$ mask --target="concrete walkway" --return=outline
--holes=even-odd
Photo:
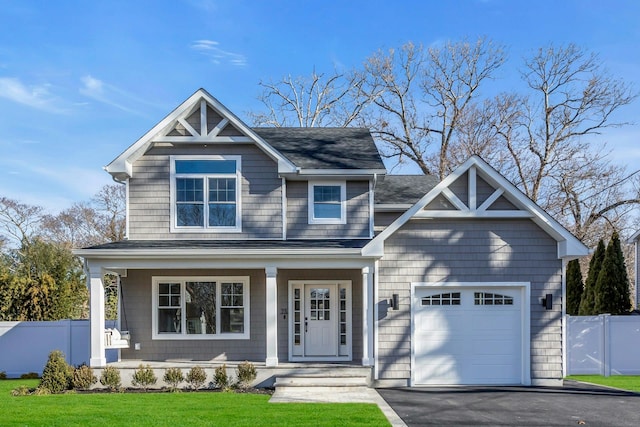
[[[366,387],[277,387],[270,400],[271,403],[370,403],[376,403],[393,427],[406,427],[405,423],[378,393],[375,389]]]

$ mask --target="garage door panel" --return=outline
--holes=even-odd
[[[445,289],[416,289],[417,304],[414,308],[414,384],[519,384],[522,380],[522,322],[520,289],[472,288],[462,288],[453,290]],[[423,305],[425,295],[430,304],[438,298],[455,292],[459,297],[459,305]]]

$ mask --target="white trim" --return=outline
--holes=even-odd
[[[125,181],[125,237],[124,235],[125,240],[128,240],[130,235],[130,180],[128,177]]]
[[[452,219],[459,218],[534,218],[533,214],[527,211],[515,210],[478,210],[474,211],[468,210],[461,211],[453,210],[423,210],[416,213],[412,219],[450,218]]]
[[[229,122],[228,118],[223,118],[208,134],[208,136],[213,137],[217,137],[220,132]]]
[[[200,132],[199,132],[201,136],[207,135],[207,104],[205,100],[201,98],[200,103]]]
[[[373,238],[375,234],[374,225],[374,181],[369,181],[368,185],[369,211],[369,238]]]
[[[217,137],[202,136],[188,139],[173,137],[165,137],[178,118],[189,115],[204,102],[224,118],[228,119],[234,127],[247,136],[242,138],[247,142],[253,142],[270,157],[278,163],[278,173],[296,173],[297,168],[292,162],[272,147],[253,130],[245,124],[234,114],[205,90],[201,88],[176,108],[144,135],[106,166],[105,170],[115,177],[132,176],[132,164],[143,155],[154,141],[163,141],[176,142],[180,141],[209,143],[229,141],[234,143],[234,137],[225,137],[224,141]]]
[[[194,129],[186,120],[186,119],[181,117],[181,118],[178,119],[178,123],[182,125],[191,135],[195,137],[196,136],[200,133]]]
[[[287,240],[287,229],[288,225],[287,212],[287,204],[288,204],[286,192],[287,192],[286,180],[283,176],[281,179],[281,203],[282,209],[281,207],[282,223],[282,240]]]
[[[486,211],[504,192],[504,188],[500,187],[494,191],[481,205],[477,210],[480,211]]]
[[[90,299],[90,360],[89,362],[91,367],[102,367],[106,366],[105,347],[105,320],[104,297],[104,286],[103,281],[104,269],[98,267],[90,268],[87,275],[87,284],[89,289]]]
[[[152,302],[152,326],[151,334],[152,340],[240,340],[238,339],[246,340],[250,339],[250,276],[152,276],[152,290],[151,294]],[[181,316],[181,333],[165,333],[161,334],[157,332],[158,322],[158,286],[160,282],[171,282],[180,282],[181,292],[181,309],[185,310],[186,297],[185,292],[185,282],[189,281],[204,282],[216,282],[216,331],[221,331],[221,318],[220,314],[221,308],[221,283],[230,281],[243,283],[244,333],[224,333],[218,332],[215,334],[187,334],[186,321],[186,315]]]
[[[349,361],[353,360],[353,308],[353,294],[352,290],[353,286],[351,280],[300,280],[297,279],[288,281],[288,353],[289,361],[296,362],[303,362],[316,361],[320,362],[343,361]],[[300,308],[301,316],[301,324],[304,328],[304,323],[303,318],[306,310],[305,303],[305,285],[336,285],[338,288],[342,286],[347,289],[347,345],[346,347],[347,355],[339,355],[340,349],[340,322],[338,316],[334,316],[336,327],[336,341],[338,356],[308,356],[304,355],[305,343],[305,334],[301,331],[301,340],[300,344],[303,355],[294,355],[293,346],[294,348],[294,301],[293,292],[296,287],[301,288],[301,304]],[[339,291],[336,296],[336,302],[339,302]]]
[[[363,248],[362,254],[366,256],[384,256],[384,241],[411,219],[425,214],[419,213],[440,194],[447,195],[446,189],[472,167],[476,166],[476,173],[489,184],[496,188],[504,188],[505,192],[509,199],[519,210],[529,212],[532,220],[550,236],[557,241],[558,258],[573,258],[588,255],[589,249],[558,222],[519,190],[515,186],[478,156],[474,155],[443,180],[385,229]],[[460,217],[462,211],[440,211],[443,217],[458,215]],[[471,218],[480,217],[478,210]],[[497,211],[502,213],[519,211]],[[496,215],[486,213],[483,215]],[[429,214],[434,217],[430,210]],[[509,214],[514,216],[519,214]]]
[[[567,365],[567,325],[568,327],[566,308],[566,276],[568,260],[564,259],[562,260],[561,281],[561,293],[562,305],[561,318],[562,340],[562,367],[563,377],[568,376]]]
[[[378,360],[379,348],[379,321],[380,317],[379,290],[379,260],[375,260],[374,265],[373,303],[374,309],[374,314],[373,353],[372,357],[374,366],[373,373],[373,380],[379,380],[379,370],[380,368]]]
[[[520,288],[522,309],[521,314],[521,384],[526,386],[531,385],[531,308],[530,294],[531,282],[453,282],[411,282],[411,308],[410,312],[411,332],[411,354],[410,358],[411,370],[410,386],[415,386],[415,374],[416,370],[415,351],[415,308],[419,303],[419,299],[416,295],[417,289],[432,288],[506,288],[511,287],[516,288]]]
[[[170,233],[188,232],[209,233],[242,233],[242,165],[241,156],[237,155],[169,155],[170,163]],[[208,223],[208,178],[228,178],[235,175],[236,185],[236,225],[232,227],[224,226],[210,226]],[[177,226],[176,201],[176,179],[179,177],[192,178],[201,178],[204,182],[203,219],[204,221],[202,226]],[[235,174],[213,174],[209,173],[199,174],[177,174],[175,168],[175,162],[178,160],[232,160],[236,162],[236,169]]]
[[[386,175],[386,169],[299,169],[296,175],[307,176],[342,176],[379,175]]]
[[[278,366],[278,312],[277,283],[277,268],[268,265],[265,269],[265,293],[266,347],[266,353],[265,366]]]
[[[346,224],[346,181],[308,181],[308,199],[307,203],[308,207],[308,224]],[[325,186],[340,187],[340,218],[315,218],[314,213],[315,213],[314,206],[315,202],[314,195],[314,186]]]
[[[476,167],[472,166],[469,170],[468,177],[469,209],[473,211],[477,210],[477,180]]]
[[[469,208],[452,192],[449,187],[442,189],[441,194],[447,199],[459,210],[465,212],[469,211]]]

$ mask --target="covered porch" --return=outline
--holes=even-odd
[[[84,257],[90,294],[90,365],[96,369],[106,366],[105,350],[110,346],[105,338],[104,273],[118,274],[120,284],[120,329],[129,331],[128,347],[122,345],[118,364],[123,367],[141,363],[180,364],[216,367],[224,362],[228,366],[248,360],[261,370],[268,368],[289,369],[308,364],[342,364],[348,366],[373,366],[374,278],[375,259],[362,257],[360,249],[367,241],[337,241],[330,247],[271,249],[229,249],[178,246],[170,249],[147,248],[99,247],[77,251]],[[196,289],[209,288],[210,305],[205,303]],[[265,378],[274,377],[265,373]]]

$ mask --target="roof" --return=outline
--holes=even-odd
[[[386,170],[369,130],[362,128],[252,128],[247,125],[204,89],[199,89],[104,168],[118,180],[123,180],[133,175],[133,163],[138,159],[156,142],[203,144],[216,143],[253,143],[262,150],[278,164],[278,172],[284,174],[313,174],[315,170],[323,174],[335,174],[350,171],[355,174],[385,174]],[[200,111],[200,125],[195,128],[188,122],[188,117]],[[211,131],[208,127],[210,109],[216,114],[215,120],[221,119]],[[176,124],[184,126],[189,135],[176,135],[171,133]],[[237,134],[230,135],[221,133],[229,125]]]
[[[557,241],[559,258],[573,259],[582,256],[588,255],[589,251],[587,247],[564,227],[530,199],[509,181],[478,156],[474,155],[456,169],[442,181],[438,183],[412,206],[366,245],[363,249],[363,256],[384,256],[384,242],[407,222],[415,218],[434,218],[438,217],[459,218],[470,218],[474,217],[483,218],[507,218],[528,217],[549,235]],[[480,206],[476,206],[476,189],[469,185],[474,195],[469,194],[470,206],[462,202],[448,187],[467,172],[470,172],[474,183],[478,175],[497,190],[484,202]],[[441,211],[436,210],[422,211],[426,206],[441,195],[450,200],[457,209]],[[504,212],[487,209],[499,196],[504,196],[519,209]]]
[[[172,249],[176,250],[185,249],[260,249],[358,249],[363,247],[370,241],[367,239],[335,239],[307,240],[296,239],[292,240],[126,240],[115,242],[106,243],[85,248],[82,250],[116,250],[147,249]]]
[[[349,169],[385,171],[385,167],[369,130],[365,128],[278,128],[253,128],[254,132],[264,139],[271,146],[297,166],[304,169]]]
[[[414,204],[435,187],[440,181],[436,176],[430,175],[387,175],[377,182],[375,190],[375,204]]]
[[[628,240],[628,243],[632,243],[638,241],[640,241],[640,230],[639,230],[631,236]]]

